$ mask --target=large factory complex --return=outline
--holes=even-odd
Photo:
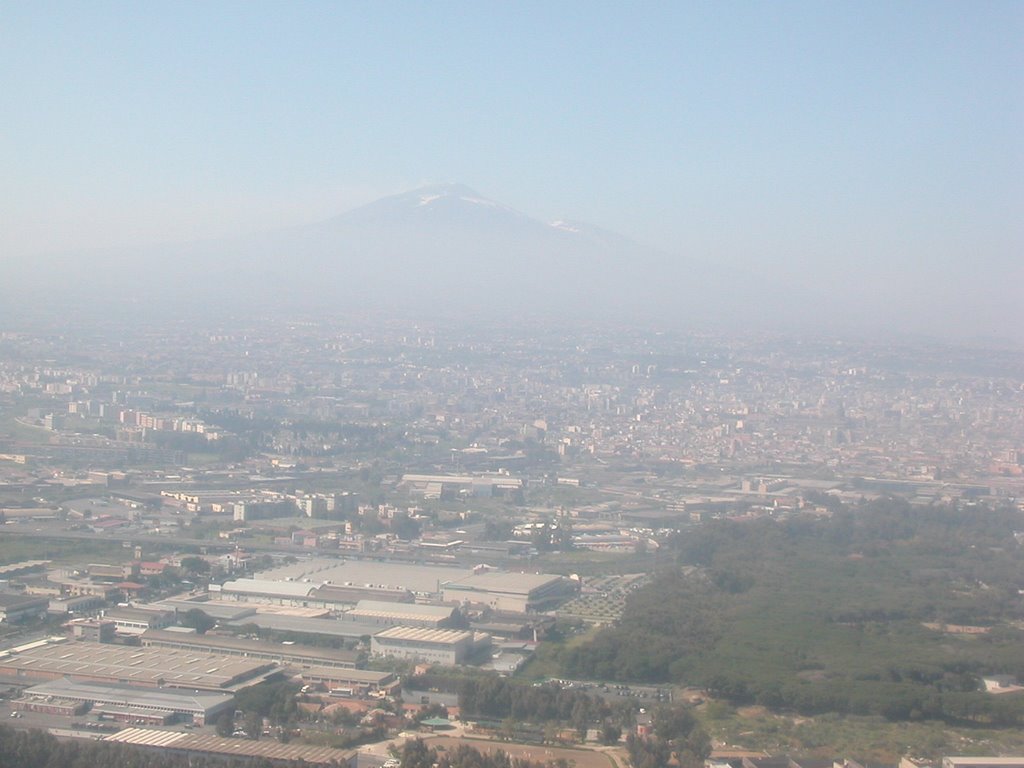
[[[224,601],[265,603],[343,611],[351,608],[362,599],[373,599],[379,602],[434,602],[455,605],[486,607],[497,611],[524,612],[546,611],[570,597],[576,590],[576,582],[558,575],[502,572],[482,567],[468,569],[444,566],[321,559],[312,559],[261,573],[259,578],[227,581],[218,589],[211,588],[211,597]]]
[[[109,592],[125,575],[116,567],[107,578],[102,568],[94,565],[95,581],[78,578],[69,592],[61,582],[45,582],[35,561],[21,593],[8,592],[0,605],[0,619],[12,623],[48,613],[66,618],[67,632],[0,650],[0,682],[17,691],[10,704],[13,712],[79,718],[85,715],[135,726],[209,725],[234,708],[235,694],[248,687],[280,680],[293,680],[305,691],[322,691],[326,695],[368,699],[396,694],[402,685],[389,661],[367,670],[365,660],[377,658],[420,664],[495,666],[502,654],[509,670],[527,657],[539,630],[552,620],[545,612],[578,593],[578,582],[558,575],[503,572],[484,567],[470,568],[372,561],[311,558],[258,573],[255,577],[229,579],[209,588],[151,602],[129,601],[113,605]],[[181,732],[167,747],[197,752],[227,748]],[[211,627],[205,633],[182,624],[184,616],[204,613]],[[163,739],[137,730],[137,739]]]

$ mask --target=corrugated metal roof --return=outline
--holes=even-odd
[[[278,760],[304,761],[313,765],[325,765],[334,762],[351,764],[356,753],[352,751],[298,744],[284,744],[275,740],[267,739],[257,741],[245,739],[230,739],[212,736],[138,728],[129,728],[108,736],[103,740],[146,747],[165,748],[218,755],[226,755],[244,757],[261,757]]]
[[[259,594],[278,595],[292,597],[306,597],[317,588],[321,586],[321,582],[302,582],[282,581],[263,579],[237,579],[227,581],[223,584],[222,592],[235,592],[247,594]]]
[[[469,631],[407,627],[392,627],[375,635],[374,639],[379,640],[384,639],[405,640],[428,643],[453,644],[473,638],[473,634]]]
[[[443,606],[397,603],[384,601],[366,600],[360,600],[352,611],[347,612],[347,615],[365,615],[382,616],[413,617],[422,619],[437,620],[449,618],[454,610],[454,606]]]

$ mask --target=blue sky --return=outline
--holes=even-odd
[[[421,183],[457,180],[533,216],[589,221],[668,251],[796,275],[816,274],[825,285],[920,278],[943,296],[978,271],[1021,275],[1024,210],[1024,4],[1017,2],[612,3],[350,2],[8,2],[0,5],[0,259],[22,259],[47,250],[210,237],[316,220]]]

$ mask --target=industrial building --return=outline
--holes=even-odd
[[[339,766],[355,767],[356,751],[291,743],[285,744],[271,738],[257,741],[246,739],[230,739],[191,733],[150,729],[130,728],[108,736],[104,740],[157,750],[169,754],[264,760],[276,765],[292,766],[300,762],[310,768],[335,768]]]
[[[229,580],[221,586],[210,585],[210,597],[222,601],[327,609],[364,622],[385,623],[387,615],[407,614],[419,626],[431,625],[437,618],[411,605],[415,599],[422,602],[471,603],[505,611],[522,612],[545,611],[574,596],[578,586],[575,581],[553,574],[534,574],[391,562],[349,561],[315,558],[260,573],[259,578]],[[395,603],[387,606],[371,605],[380,602]]]
[[[548,610],[567,600],[578,592],[578,583],[568,578],[551,574],[535,574],[486,571],[446,583],[443,590],[443,601],[485,606],[495,610],[524,613]]]
[[[482,633],[478,634],[469,631],[404,627],[392,627],[373,636],[371,640],[371,650],[373,654],[378,655],[450,665],[461,664],[491,645],[491,636]]]
[[[117,634],[132,636],[140,635],[149,629],[158,629],[171,626],[175,623],[176,616],[174,611],[154,610],[132,607],[116,607],[105,612],[103,618],[114,622]]]
[[[295,633],[303,635],[315,635],[357,641],[373,634],[381,629],[380,625],[351,620],[341,621],[332,619],[310,618],[268,613],[260,613],[229,623],[235,627],[253,625],[261,629],[284,633]]]
[[[222,621],[237,621],[256,614],[258,606],[215,601],[174,597],[165,599],[140,607],[176,611],[184,613],[190,610],[199,610],[215,620]]]
[[[443,585],[447,582],[461,579],[472,574],[471,569],[452,566],[434,565],[422,565],[400,562],[381,562],[366,560],[341,560],[321,557],[283,566],[259,573],[259,579],[263,581],[283,581],[324,586],[325,591],[348,590],[359,594],[357,601],[353,601],[349,607],[354,606],[359,599],[381,600],[383,596],[392,601],[392,595],[406,595],[410,593],[418,599],[435,599],[440,597]],[[412,602],[412,596],[407,596],[406,601]]]
[[[107,604],[102,598],[92,595],[82,595],[82,596],[63,598],[50,598],[48,608],[48,612],[52,614],[75,616],[96,613]]]
[[[279,670],[273,662],[177,649],[113,645],[80,641],[53,642],[41,641],[0,652],[0,678],[30,682],[43,682],[66,677],[77,682],[87,682],[218,691],[235,690],[257,683]]]
[[[370,670],[364,670],[329,668],[308,668],[300,671],[299,676],[304,685],[321,685],[331,692],[342,693],[347,696],[358,697],[370,694],[394,694],[400,690],[401,684],[394,673]]]
[[[28,560],[4,565],[0,565],[0,580],[7,580],[33,573],[42,572],[51,561],[47,560]]]
[[[186,634],[161,630],[149,630],[141,635],[142,648],[179,649],[195,654],[213,654],[229,657],[240,657],[302,667],[313,667],[354,668],[358,657],[357,652],[330,648],[320,648],[294,644],[272,643],[242,638],[213,635]]]
[[[396,603],[366,600],[362,600],[351,610],[343,614],[342,619],[348,621],[358,621],[363,623],[387,626],[397,625],[418,627],[441,628],[451,625],[457,613],[454,606],[442,606]]]
[[[5,593],[0,593],[0,623],[18,623],[32,619],[39,619],[46,616],[49,606],[49,599],[45,597],[36,597],[19,594]]]
[[[477,475],[443,475],[409,474],[403,475],[401,482],[413,494],[421,495],[425,498],[438,498],[456,496],[472,496],[485,498],[523,490],[524,480],[500,473]]]
[[[45,711],[56,702],[67,702],[73,705],[71,714],[80,714],[85,705],[110,715],[124,714],[127,722],[148,720],[172,721],[183,718],[198,724],[211,724],[221,713],[233,708],[234,694],[194,690],[138,688],[126,686],[76,682],[72,680],[62,679],[25,689],[21,698],[12,704],[13,708],[32,711]]]
[[[298,581],[256,578],[230,580],[221,585],[210,585],[210,597],[218,601],[276,605],[342,611],[352,608],[361,600],[371,598],[384,601],[413,602],[413,595],[400,587],[388,587],[349,583],[337,585],[324,581],[304,580]]]
[[[114,622],[100,619],[81,619],[71,621],[72,636],[76,639],[99,643],[108,643],[114,640],[116,629]]]

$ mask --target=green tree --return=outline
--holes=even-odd
[[[194,628],[198,634],[204,634],[216,625],[216,621],[207,614],[201,610],[195,608],[187,611],[179,618],[179,623],[184,627]]]
[[[229,711],[224,711],[217,719],[215,723],[215,731],[219,737],[230,737],[234,730],[234,723],[233,712]]]

